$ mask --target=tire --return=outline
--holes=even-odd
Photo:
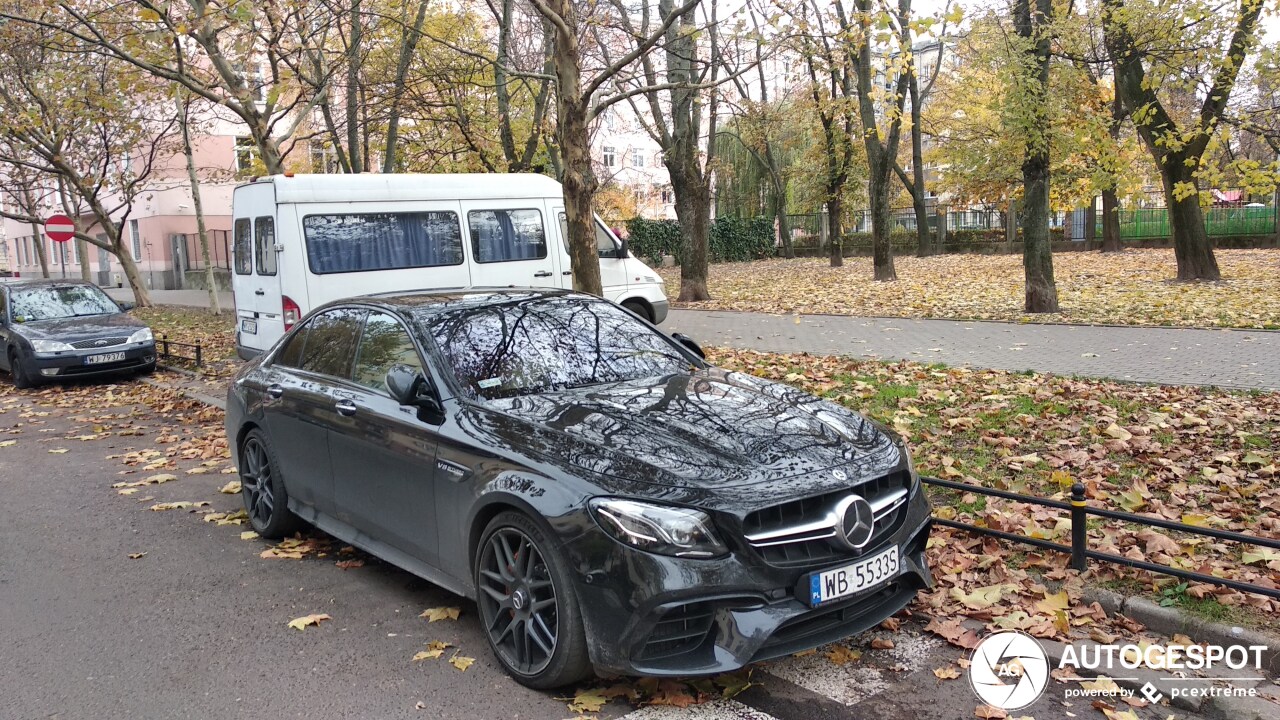
[[[278,539],[292,534],[302,529],[306,524],[287,508],[288,496],[278,468],[278,463],[264,433],[255,428],[248,433],[241,444],[239,455],[239,468],[242,487],[241,493],[252,528],[263,538]]]
[[[623,307],[639,317],[651,323],[653,322],[653,318],[645,304],[641,301],[632,299],[622,302]]]
[[[15,387],[19,389],[27,389],[33,387],[39,383],[27,373],[18,355],[16,350],[11,348],[8,354],[11,375]]]
[[[509,511],[498,515],[488,524],[475,551],[473,573],[481,622],[491,649],[507,673],[524,686],[542,690],[556,688],[577,682],[593,675],[576,590],[563,562],[541,527],[526,515]]]

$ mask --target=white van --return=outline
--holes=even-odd
[[[233,198],[233,288],[237,313],[237,352],[247,360],[265,351],[311,309],[329,301],[366,294],[413,289],[509,286],[572,288],[562,187],[556,180],[537,174],[462,174],[440,175],[388,174],[328,175],[269,176],[235,187]],[[596,217],[596,235],[604,296],[657,324],[665,319],[669,306],[659,274],[627,252],[626,246]]]

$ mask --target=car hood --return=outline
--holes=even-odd
[[[736,373],[710,369],[689,374],[604,385],[491,401],[486,407],[496,416],[480,423],[490,440],[604,476],[631,483],[724,491],[737,488],[758,496],[760,483],[773,482],[768,492],[788,495],[786,480],[813,489],[815,476],[835,488],[885,474],[907,462],[895,440],[877,424],[838,405],[787,386]]]
[[[70,342],[98,337],[128,335],[146,326],[143,322],[125,313],[116,313],[109,315],[98,315],[44,320],[13,324],[10,328],[29,340],[46,339]]]

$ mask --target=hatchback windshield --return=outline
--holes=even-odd
[[[600,301],[555,296],[532,298],[443,312],[424,318],[424,324],[437,343],[461,386],[476,396],[494,399],[582,386],[660,376],[689,371],[692,363],[667,339],[620,307]]]
[[[120,309],[108,296],[96,287],[85,285],[69,285],[15,289],[11,296],[12,315],[15,321],[24,322],[119,313]]]

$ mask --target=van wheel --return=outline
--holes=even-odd
[[[651,315],[646,304],[638,300],[631,299],[623,302],[622,306],[642,319],[652,323],[654,318]]]

